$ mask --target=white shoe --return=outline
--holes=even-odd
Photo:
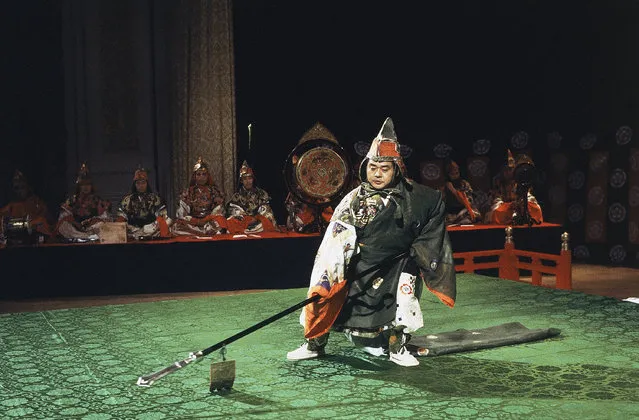
[[[369,354],[373,355],[374,356],[382,356],[386,354],[386,352],[384,348],[380,347],[362,347],[362,350]]]
[[[407,366],[405,367],[415,366],[419,365],[419,361],[407,350],[405,346],[403,346],[398,353],[389,353],[389,360],[401,366]]]
[[[325,354],[324,349],[319,349],[315,351],[308,350],[308,343],[304,342],[298,349],[287,353],[287,360],[304,360],[316,358]]]

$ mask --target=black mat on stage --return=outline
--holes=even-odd
[[[412,337],[407,344],[407,348],[412,352],[419,353],[417,349],[427,349],[428,353],[423,356],[433,356],[498,347],[536,341],[560,335],[560,330],[555,328],[541,329],[529,329],[517,321],[491,327],[471,330],[461,329],[453,331]]]

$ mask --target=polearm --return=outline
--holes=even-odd
[[[318,293],[309,298],[294,305],[254,325],[203,350],[196,352],[191,352],[187,358],[176,362],[158,371],[138,377],[137,385],[149,387],[157,380],[182,368],[231,343],[277,320],[309,304],[320,300],[322,298]],[[404,257],[408,254],[404,252],[386,259],[358,274],[361,276],[380,268],[385,265]]]
[[[139,377],[136,385],[145,386],[151,386],[157,380],[186,366],[191,363],[196,361],[217,350],[281,318],[311,303],[318,301],[321,297],[318,293],[309,298],[274,315],[240,332],[205,349],[195,352],[190,353],[188,357],[180,361],[177,361],[171,365],[158,371]]]

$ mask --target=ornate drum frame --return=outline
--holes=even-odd
[[[289,154],[285,163],[283,172],[287,189],[297,198],[308,205],[323,207],[337,204],[350,188],[352,174],[349,156],[339,144],[332,139],[316,138],[302,140]]]

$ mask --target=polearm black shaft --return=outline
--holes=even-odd
[[[317,301],[322,297],[317,294],[268,318],[240,332],[201,351],[202,356],[205,356],[253,332],[285,316],[313,302]]]
[[[238,333],[199,352],[203,357],[225,346],[283,317],[311,303],[318,301],[322,297],[318,294],[316,294],[311,297],[272,316]],[[396,255],[360,273],[362,275],[379,268],[385,264],[396,260],[406,255],[406,253],[401,253],[403,254]]]
[[[199,360],[209,354],[269,324],[307,305],[321,299],[321,295],[317,294],[274,315],[228,338],[200,351],[190,353],[188,357],[182,360],[176,362],[158,371],[142,376],[138,378],[137,385],[142,386],[151,386],[155,381],[184,367],[191,363]]]
[[[191,363],[199,360],[205,356],[275,321],[309,304],[317,301],[321,299],[320,294],[316,294],[311,297],[292,306],[252,326],[203,350],[190,354],[187,358],[176,362],[160,370],[138,378],[137,385],[144,386],[150,386],[157,380],[186,366]],[[380,268],[386,264],[393,262],[404,257],[408,253],[402,253],[384,260],[380,263],[363,271],[360,276],[366,274]]]

